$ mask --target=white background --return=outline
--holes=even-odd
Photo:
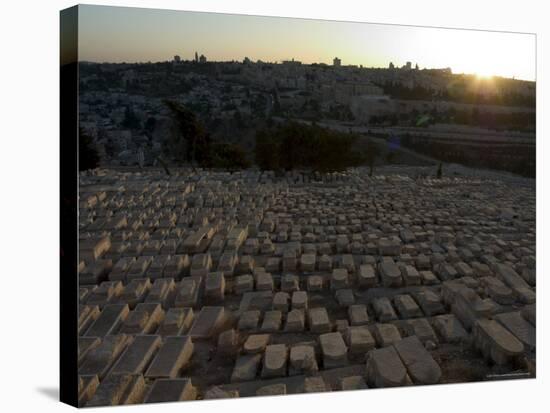
[[[75,4],[69,1],[54,0],[38,1],[11,1],[0,5],[0,146],[0,243],[0,403],[2,411],[67,411],[71,408],[58,402],[59,321],[59,276],[58,272],[59,228],[59,10]],[[496,411],[500,412],[539,411],[548,400],[543,386],[548,383],[548,368],[542,343],[545,338],[543,299],[550,296],[544,278],[549,267],[547,255],[550,230],[545,215],[548,198],[549,169],[545,163],[549,153],[543,130],[544,97],[548,97],[548,81],[544,78],[543,67],[548,73],[549,14],[542,1],[447,1],[399,0],[370,2],[365,0],[311,1],[284,0],[258,1],[233,0],[229,1],[144,0],[124,1],[97,1],[96,4],[152,7],[181,10],[213,11],[265,15],[452,27],[534,32],[538,34],[537,91],[537,196],[538,332],[537,379],[514,381],[321,394],[219,401],[176,403],[152,406],[125,407],[124,411],[154,411],[229,412],[272,412],[308,410],[318,412],[350,411],[354,410],[391,412],[400,410],[430,412]]]

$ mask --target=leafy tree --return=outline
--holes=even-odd
[[[146,122],[144,126],[145,131],[149,133],[151,133],[154,131],[156,124],[156,118],[152,117],[149,117]]]
[[[168,100],[164,102],[170,110],[172,115],[173,125],[172,133],[165,145],[165,151],[169,153],[176,161],[182,163],[187,162],[193,165],[197,163],[202,166],[208,166],[211,162],[211,139],[193,112],[178,102]]]
[[[369,140],[368,144],[367,145],[366,154],[365,156],[367,164],[369,167],[369,176],[373,176],[374,166],[376,159],[380,154],[380,150],[378,146],[371,141]]]
[[[279,170],[281,167],[279,156],[279,150],[280,143],[274,135],[265,130],[259,130],[256,134],[255,156],[255,160],[260,169],[265,170]]]
[[[216,143],[212,145],[211,152],[212,156],[211,161],[213,167],[226,169],[231,171],[236,170],[245,169],[250,167],[250,162],[247,157],[245,150],[239,145],[228,143]]]
[[[334,131],[315,125],[306,125],[289,121],[284,124],[258,131],[256,135],[256,146],[255,151],[256,161],[260,168],[266,170],[290,170],[302,168],[320,172],[330,172],[344,170],[349,167],[358,165],[364,161],[364,157],[356,151],[354,146],[357,140],[357,135]]]
[[[139,119],[133,110],[128,106],[127,106],[125,110],[124,121],[123,119],[122,125],[123,127],[131,129],[136,129],[140,128],[141,124],[141,123]]]
[[[82,171],[95,168],[99,166],[99,156],[97,151],[94,146],[92,138],[81,128],[79,128],[79,166],[79,170]]]

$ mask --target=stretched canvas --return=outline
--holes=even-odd
[[[354,390],[373,391],[377,388],[531,378],[536,376],[535,137],[535,34],[86,5],[61,11],[61,400],[82,407]]]

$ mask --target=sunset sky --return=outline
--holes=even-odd
[[[535,81],[536,53],[535,35],[473,30],[462,30],[345,22],[176,11],[168,10],[81,5],[79,9],[79,60],[101,62],[128,62],[167,61],[177,54],[183,59],[192,59],[196,51],[215,61],[241,60],[246,56],[252,60],[275,61],[295,59],[307,63],[331,63],[336,55],[344,64],[362,65],[366,67],[387,67],[390,61],[400,67],[407,61],[418,64],[420,68],[435,68],[450,67],[454,73],[472,73],[485,76],[495,75]]]

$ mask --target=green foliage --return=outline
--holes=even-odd
[[[193,112],[178,102],[168,100],[164,102],[170,110],[172,115],[173,125],[172,133],[165,145],[165,151],[176,161],[182,163],[186,162],[194,164],[205,165],[211,163],[210,154],[210,147],[211,141],[209,136]]]
[[[220,168],[230,170],[236,170],[249,168],[251,165],[247,157],[245,150],[239,145],[228,143],[216,143],[211,145],[211,167]]]
[[[141,123],[139,119],[133,110],[128,106],[127,106],[125,110],[125,115],[122,124],[123,127],[131,129],[138,129],[141,127]]]
[[[275,136],[266,129],[261,129],[256,134],[255,157],[256,162],[261,169],[266,170],[276,170],[280,169],[280,162],[279,158],[280,148],[279,149],[280,144]]]
[[[95,168],[99,166],[99,157],[98,153],[93,144],[92,138],[81,128],[79,128],[79,170],[82,171]]]
[[[394,99],[411,100],[430,100],[434,99],[461,103],[512,106],[535,107],[536,101],[535,94],[525,95],[514,92],[509,92],[490,95],[486,95],[480,91],[473,91],[468,88],[468,83],[465,79],[459,80],[455,79],[447,85],[447,90],[436,90],[418,85],[411,87],[398,82],[388,81],[376,84],[382,88],[385,94]],[[498,89],[506,89],[509,79],[493,79]]]
[[[262,170],[280,170],[309,169],[320,172],[329,172],[345,170],[346,168],[359,165],[365,160],[364,156],[356,152],[354,146],[357,140],[357,135],[333,131],[316,125],[306,125],[295,122],[287,122],[280,125],[258,131],[256,135],[256,145],[255,152],[256,162]]]
[[[145,131],[149,133],[152,133],[154,130],[156,126],[156,118],[152,117],[149,117],[146,122],[144,126]]]
[[[380,154],[380,148],[370,140],[369,140],[367,144],[366,154],[365,155],[365,159],[369,168],[369,176],[373,175],[375,161],[376,159]]]
[[[451,163],[457,163],[477,168],[486,168],[507,171],[527,177],[536,177],[536,151],[535,144],[522,143],[501,145],[490,142],[485,143],[454,140],[435,140],[430,136],[412,135],[405,133],[401,138],[402,146],[441,161]]]
[[[216,143],[212,142],[210,135],[206,132],[204,127],[199,121],[193,111],[174,101],[165,101],[171,112],[174,125],[173,132],[169,140],[165,145],[165,152],[169,153],[175,160],[181,163],[196,163],[202,167],[235,170],[242,169],[250,167],[250,163],[247,158],[245,150],[240,146],[228,143]]]

